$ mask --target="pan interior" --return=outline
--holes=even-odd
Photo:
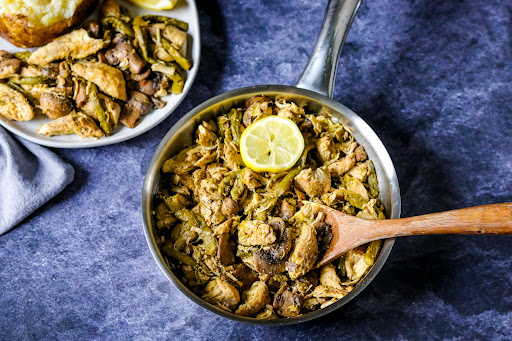
[[[159,251],[158,239],[151,214],[152,210],[152,197],[157,193],[160,180],[160,168],[164,161],[177,154],[186,147],[193,144],[196,126],[203,120],[209,120],[229,111],[233,107],[243,107],[247,99],[257,95],[265,95],[274,100],[283,99],[305,107],[308,112],[320,114],[327,113],[353,132],[354,137],[365,149],[369,158],[374,164],[378,179],[380,193],[386,216],[393,219],[400,218],[400,195],[396,173],[388,153],[380,140],[370,127],[357,115],[346,107],[330,98],[311,91],[288,86],[267,85],[250,87],[234,90],[210,99],[192,110],[175,124],[166,135],[160,144],[149,166],[144,183],[142,208],[145,232],[148,244],[159,266],[166,276],[171,281],[187,296],[200,305],[222,316],[244,322],[260,324],[288,324],[301,322],[321,316],[345,304],[362,291],[375,276],[384,263],[394,243],[394,239],[389,239],[385,241],[379,256],[372,268],[350,293],[335,303],[323,309],[298,317],[266,321],[240,316],[223,311],[210,305],[198,297],[182,284],[172,272],[165,259]]]

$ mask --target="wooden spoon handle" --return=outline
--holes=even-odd
[[[512,235],[512,203],[500,203],[473,207],[407,218],[379,221],[380,225],[376,232],[380,235],[376,239],[413,235],[446,234],[487,234],[508,235]]]

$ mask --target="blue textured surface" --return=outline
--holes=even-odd
[[[221,318],[195,305],[169,283],[152,259],[143,235],[140,210],[141,187],[147,165],[163,135],[180,116],[211,96],[239,87],[257,84],[295,84],[318,36],[326,1],[198,1],[202,34],[202,64],[189,96],[171,118],[141,137],[113,146],[81,150],[55,150],[61,157],[76,168],[75,180],[64,192],[37,211],[15,229],[0,238],[0,339],[98,339],[102,340],[199,339],[291,340],[296,339],[512,339],[512,237],[469,236],[419,237],[398,240],[386,264],[371,285],[349,304],[321,319],[294,326],[266,328],[241,324]],[[365,118],[385,144],[395,164],[402,189],[403,217],[487,203],[512,201],[512,5],[511,1],[371,0],[363,2],[343,50],[334,97]]]

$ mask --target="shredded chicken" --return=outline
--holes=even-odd
[[[331,177],[329,172],[324,168],[318,168],[314,171],[310,168],[303,170],[295,177],[295,185],[301,190],[305,192],[308,196],[313,197],[318,197],[328,192],[328,191],[331,186]]]
[[[318,262],[332,240],[331,227],[324,220],[324,216],[313,211],[309,201],[325,204],[352,215],[367,219],[385,219],[380,201],[374,164],[364,156],[364,150],[354,139],[349,130],[326,115],[317,116],[309,114],[297,104],[280,100],[274,102],[267,96],[256,96],[246,101],[244,108],[235,108],[213,120],[198,122],[193,145],[187,146],[163,163],[161,189],[155,198],[155,218],[160,237],[164,240],[162,248],[176,272],[193,292],[202,294],[206,301],[220,308],[241,315],[263,319],[295,317],[325,307],[344,297],[372,266],[382,245],[373,242],[346,253],[342,259],[318,268]],[[239,141],[243,130],[253,122],[266,115],[276,115],[290,119],[299,126],[305,140],[304,154],[292,169],[282,173],[256,172],[245,165],[241,159]],[[243,294],[236,304],[233,289]],[[162,27],[152,27],[153,31],[162,31]]]
[[[276,241],[276,237],[275,233],[273,229],[270,225],[266,224],[262,221],[258,220],[251,221],[244,221],[239,225],[238,230],[238,239],[240,244],[249,246],[262,245],[268,245],[273,243]]]
[[[353,168],[356,162],[356,159],[355,154],[349,154],[339,161],[337,161],[333,163],[328,166],[328,169],[332,177],[333,176],[338,177],[342,176],[347,172]]]
[[[270,302],[269,292],[266,284],[262,281],[258,281],[253,283],[250,289],[242,293],[243,302],[238,308],[235,312],[235,314],[247,316],[251,316],[256,314]]]
[[[240,295],[237,289],[233,285],[226,281],[224,281],[219,278],[215,278],[206,285],[202,298],[208,302],[213,304],[217,304],[222,306],[230,310],[232,310],[237,306],[240,301]]]

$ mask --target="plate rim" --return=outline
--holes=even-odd
[[[143,134],[154,128],[167,118],[177,109],[188,94],[195,80],[200,66],[201,54],[201,38],[199,14],[195,0],[186,0],[187,4],[195,14],[197,19],[193,24],[196,34],[193,38],[192,48],[194,48],[194,44],[197,39],[197,60],[194,60],[194,64],[192,69],[187,75],[187,80],[183,91],[175,105],[166,112],[159,114],[161,115],[155,122],[128,135],[124,136],[119,136],[113,135],[93,140],[85,141],[87,140],[68,142],[64,141],[50,140],[43,139],[26,133],[7,123],[8,121],[0,116],[0,125],[13,134],[24,139],[42,146],[65,149],[71,149],[92,148],[110,145],[130,140]],[[132,6],[138,6],[134,4]]]

